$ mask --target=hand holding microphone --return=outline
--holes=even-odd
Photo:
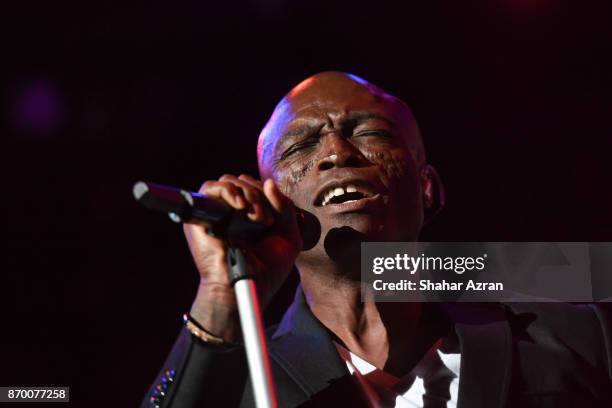
[[[184,230],[190,250],[200,276],[200,282],[190,315],[211,333],[228,341],[237,338],[239,331],[236,300],[228,273],[227,256],[228,243],[223,237],[213,236],[206,231],[213,231],[221,225],[238,237],[253,232],[259,236],[255,240],[241,239],[240,244],[246,255],[249,272],[257,278],[257,287],[263,309],[287,277],[302,246],[302,242],[293,202],[282,194],[272,179],[262,182],[247,175],[225,175],[216,181],[206,181],[199,190],[200,195],[191,195],[187,192],[138,183],[134,189],[134,194],[144,205],[169,212],[175,212],[185,221]]]

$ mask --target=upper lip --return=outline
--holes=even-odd
[[[318,190],[315,196],[314,205],[317,206],[321,206],[326,196],[331,190],[338,188],[343,188],[346,192],[346,188],[350,186],[354,187],[357,191],[363,193],[366,197],[370,197],[380,193],[382,189],[376,185],[378,183],[373,183],[362,178],[347,178],[345,179],[337,179],[331,180],[323,184]]]

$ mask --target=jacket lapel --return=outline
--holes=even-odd
[[[506,406],[512,371],[512,337],[509,323],[503,308],[498,305],[483,306],[459,304],[452,305],[446,304],[444,308],[455,323],[455,330],[459,344],[461,355],[461,361],[458,404],[459,408],[493,408]]]
[[[332,386],[336,392],[340,383],[353,386],[352,382],[346,381],[351,379],[345,365],[340,358],[326,329],[313,315],[306,304],[301,288],[298,286],[294,302],[287,311],[277,330],[273,335],[270,350],[272,357],[302,389],[309,398],[324,391]]]

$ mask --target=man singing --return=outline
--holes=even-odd
[[[361,241],[416,241],[425,220],[438,208],[441,186],[432,167],[427,164],[422,139],[414,117],[405,103],[357,76],[338,72],[323,72],[302,81],[280,101],[260,136],[257,151],[261,181],[248,176],[223,175],[218,181],[205,181],[200,192],[248,213],[250,220],[270,226],[267,235],[246,247],[251,271],[256,277],[264,308],[295,265],[301,278],[295,299],[279,325],[269,330],[268,345],[280,407],[315,406],[414,407],[612,407],[612,333],[604,311],[594,305],[544,304],[478,304],[382,303],[362,301],[358,246]],[[241,343],[235,296],[228,279],[225,243],[207,233],[205,227],[185,224],[184,230],[201,279],[187,322],[142,407],[250,407],[254,405],[244,348]],[[306,239],[299,231],[297,214],[304,214],[316,224],[314,241],[306,245]]]

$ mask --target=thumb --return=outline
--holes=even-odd
[[[277,186],[275,182],[271,179],[266,179],[264,183],[264,193],[266,197],[276,212],[280,215],[285,213],[290,210],[294,210],[293,202],[280,191]]]
[[[283,194],[272,179],[266,179],[264,183],[264,193],[267,199],[275,211],[282,228],[288,229],[292,233],[296,232],[299,236],[299,230],[297,222],[295,206],[292,200]]]

